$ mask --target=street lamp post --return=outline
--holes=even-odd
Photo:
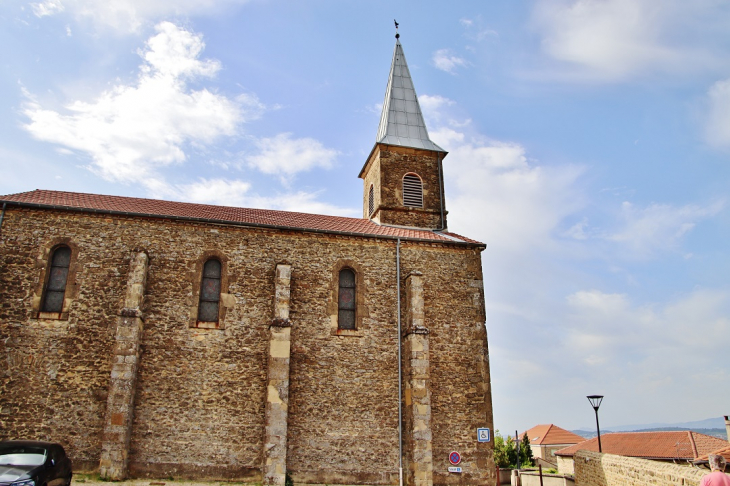
[[[598,417],[598,410],[604,397],[601,395],[592,395],[586,396],[594,409],[596,417],[596,423],[598,438],[598,443],[599,453],[602,452],[600,431]]]

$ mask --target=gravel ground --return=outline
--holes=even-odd
[[[133,479],[122,481],[104,481],[94,477],[80,474],[78,475],[74,474],[71,486],[252,486],[256,483],[229,482],[221,481],[198,481],[155,479]]]

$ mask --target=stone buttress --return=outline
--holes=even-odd
[[[100,465],[100,476],[104,479],[121,480],[126,478],[127,473],[129,449],[134,410],[134,400],[140,355],[140,347],[143,331],[143,315],[141,309],[144,299],[148,266],[148,256],[144,253],[137,253],[131,258],[124,303],[117,321],[112,360],[112,366],[102,441]]]
[[[404,410],[405,434],[404,440],[405,478],[407,484],[414,486],[433,486],[433,466],[432,443],[429,356],[429,332],[425,325],[423,278],[419,272],[412,272],[406,280],[406,325],[404,331],[404,354],[405,406]]]
[[[274,317],[270,326],[269,345],[267,395],[265,409],[264,466],[264,485],[284,485],[287,468],[287,441],[289,390],[289,374],[291,339],[291,323],[289,319],[290,302],[291,266],[280,264],[276,266],[274,305]]]

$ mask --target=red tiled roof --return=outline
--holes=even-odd
[[[366,219],[260,209],[255,209],[208,205],[138,198],[43,190],[37,190],[0,197],[0,202],[16,203],[20,205],[116,214],[124,213],[140,216],[177,219],[204,220],[233,224],[307,230],[330,233],[342,233],[357,236],[427,240],[443,243],[457,243],[484,246],[483,243],[453,233],[383,226]]]
[[[710,452],[699,457],[695,462],[698,463],[707,462],[710,454],[720,455],[724,457],[727,462],[730,463],[730,444],[726,444],[726,446],[720,449]]]
[[[526,431],[528,437],[531,445],[561,445],[576,444],[585,441],[585,438],[574,433],[552,424],[542,424],[534,427]],[[524,436],[523,433],[520,437]]]
[[[601,435],[602,452],[624,456],[657,459],[695,459],[727,445],[726,441],[718,438],[690,431],[656,431],[652,432],[620,432]],[[598,442],[596,437],[581,443],[556,451],[555,455],[571,457],[579,450],[598,451]]]

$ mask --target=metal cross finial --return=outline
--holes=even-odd
[[[394,22],[396,30],[396,34],[395,36],[397,40],[400,37],[398,31],[399,24],[394,18]]]

